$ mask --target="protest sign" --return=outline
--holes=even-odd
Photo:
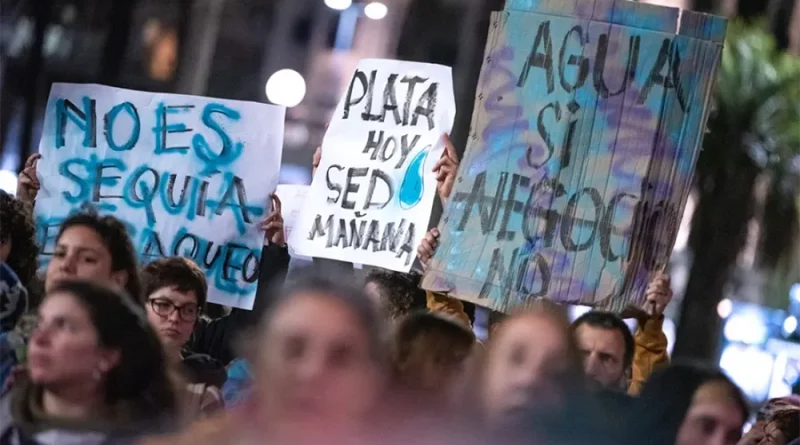
[[[284,108],[271,105],[169,94],[146,93],[96,85],[54,84],[50,92],[39,150],[42,156],[38,169],[41,185],[35,208],[41,258],[45,263],[53,253],[55,237],[62,221],[71,213],[88,204],[102,213],[112,214],[126,223],[142,264],[163,256],[181,255],[193,259],[206,273],[209,285],[209,301],[249,309],[255,296],[263,235],[258,228],[258,222],[265,217],[271,194],[277,185],[282,149]]]
[[[276,194],[282,202],[282,212],[284,220],[285,239],[289,240],[293,231],[296,226],[301,215],[302,209],[308,194],[309,189],[309,185],[285,184],[279,184],[276,190]],[[309,258],[300,256],[295,253],[292,244],[287,244],[293,259],[312,260]],[[265,245],[268,243],[265,238]]]
[[[688,194],[708,114],[708,104],[727,24],[724,18],[622,0],[508,0],[504,11],[493,14],[475,103],[468,146],[440,226],[441,242],[422,284],[425,289],[447,292],[452,296],[504,312],[543,296],[559,302],[585,304],[612,310],[643,303],[646,286],[653,274],[667,265]]]
[[[347,90],[337,107],[323,140],[321,161],[314,178],[298,225],[289,242],[300,255],[371,265],[398,271],[409,271],[416,254],[416,249],[426,230],[436,190],[436,181],[432,169],[444,149],[442,136],[451,130],[455,113],[451,69],[445,66],[389,60],[368,59],[360,61]]]

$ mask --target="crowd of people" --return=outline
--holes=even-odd
[[[261,226],[267,240],[261,255],[258,296],[252,310],[220,308],[207,302],[208,284],[202,270],[188,258],[165,257],[141,266],[125,225],[114,217],[86,209],[75,213],[62,224],[47,268],[39,275],[32,212],[38,187],[35,155],[20,174],[17,198],[0,191],[0,292],[2,296],[0,444],[276,444],[369,443],[458,444],[759,445],[796,445],[800,439],[800,403],[793,397],[770,401],[765,407],[751,407],[734,383],[716,368],[695,364],[669,364],[662,314],[672,298],[669,276],[658,273],[646,291],[646,310],[631,309],[619,314],[591,310],[570,324],[565,307],[540,298],[511,314],[492,314],[488,341],[479,341],[473,332],[474,308],[446,295],[420,290],[418,273],[405,274],[375,269],[359,284],[347,264],[318,260],[308,268],[291,273],[279,198]],[[450,144],[435,168],[440,200],[449,198],[458,162]],[[439,233],[435,228],[428,232],[418,249],[419,268],[424,270],[437,248]],[[636,318],[638,328],[632,334],[623,318]],[[751,412],[757,412],[756,422],[743,434]]]

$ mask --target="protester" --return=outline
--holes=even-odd
[[[630,445],[736,445],[742,435],[742,428],[748,416],[747,402],[741,392],[722,372],[689,365],[672,365],[653,374],[644,385],[638,404],[636,421],[630,424],[631,432]]]
[[[573,335],[583,358],[583,369],[591,388],[625,392],[629,381],[634,352],[634,339],[627,325],[616,314],[600,311],[589,311],[573,322],[571,327]]]
[[[36,276],[38,249],[35,240],[35,228],[31,212],[21,201],[14,198],[0,189],[0,263],[6,263],[19,279],[21,286],[29,289]]]
[[[55,241],[55,246],[47,267],[45,279],[45,291],[49,292],[63,280],[82,279],[125,290],[138,304],[143,305],[140,280],[138,274],[136,253],[126,228],[122,222],[110,215],[100,216],[93,209],[73,214],[62,223]]]
[[[458,411],[464,402],[470,378],[470,358],[474,357],[476,340],[474,334],[460,323],[435,313],[420,312],[406,316],[398,325],[393,334],[393,343],[391,361],[391,378],[396,390],[416,400],[414,405],[428,409]]]
[[[289,267],[290,258],[285,239],[284,222],[281,210],[281,203],[277,195],[272,195],[273,209],[260,224],[260,228],[265,234],[265,240],[269,243],[263,247],[259,264],[258,290],[252,310],[233,308],[228,315],[210,321],[202,319],[195,325],[194,332],[188,349],[195,353],[208,355],[225,366],[238,357],[235,346],[241,334],[257,324],[273,298],[268,289],[279,287],[285,278]]]
[[[149,322],[155,329],[160,338],[168,357],[175,362],[181,362],[184,373],[189,382],[188,387],[190,416],[197,417],[210,415],[223,407],[221,390],[226,378],[226,371],[221,363],[206,355],[194,354],[185,349],[207,301],[207,286],[205,274],[193,261],[182,257],[167,257],[153,261],[143,268],[141,275],[144,290],[147,300],[147,314]]]
[[[0,390],[4,389],[5,385],[15,368],[24,361],[25,347],[24,336],[14,328],[27,309],[28,303],[27,291],[21,284],[13,270],[6,264],[0,263],[0,306],[2,318],[0,320]]]
[[[484,415],[488,423],[496,428],[522,421],[530,412],[557,415],[567,402],[571,391],[579,391],[582,386],[582,369],[577,348],[570,332],[568,319],[562,308],[545,300],[537,300],[531,308],[509,318],[500,324],[489,343],[483,388]]]
[[[152,443],[186,444],[249,443],[291,444],[346,443],[365,436],[370,427],[373,413],[384,391],[386,366],[385,320],[362,290],[314,274],[306,275],[302,273],[273,304],[247,348],[252,356],[254,381],[253,399],[235,414],[201,423],[183,434]]]
[[[743,436],[737,445],[786,445],[800,437],[800,406],[792,400],[784,398],[770,400],[758,413],[756,422],[747,433]]]
[[[84,281],[61,281],[50,289],[39,309],[39,323],[29,343],[27,376],[16,383],[12,392],[0,399],[0,444],[77,443],[86,444],[117,443],[123,438],[138,435],[149,429],[168,427],[180,419],[179,403],[158,338],[148,323],[142,308],[127,296],[112,289]]]
[[[365,280],[365,290],[367,294],[387,316],[390,320],[397,320],[414,311],[426,308],[426,298],[425,291],[419,288],[420,275],[410,273],[404,273],[389,271],[374,267]]]

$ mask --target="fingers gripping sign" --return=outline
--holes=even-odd
[[[272,210],[269,214],[260,224],[260,228],[265,234],[265,240],[271,244],[275,244],[282,247],[286,245],[285,237],[284,224],[282,213],[282,205],[280,199],[276,194],[272,194],[271,197]]]
[[[459,166],[458,155],[454,146],[448,135],[444,134],[442,137],[445,147],[441,157],[434,166],[432,170],[436,174],[437,186],[437,192],[443,204],[448,199],[452,191]]]
[[[18,177],[17,190],[17,196],[21,201],[32,204],[36,197],[40,188],[40,183],[38,179],[38,174],[37,169],[38,161],[42,158],[41,154],[37,153],[32,155],[27,159],[22,171],[21,172]]]
[[[439,244],[439,240],[440,232],[436,227],[427,232],[425,236],[422,240],[418,248],[418,258],[424,269],[427,269],[434,254]]]

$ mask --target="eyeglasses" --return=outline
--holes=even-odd
[[[199,317],[199,310],[197,304],[176,305],[169,300],[160,298],[150,299],[149,302],[154,312],[158,315],[166,318],[172,315],[177,310],[181,320],[187,322],[193,322]]]

